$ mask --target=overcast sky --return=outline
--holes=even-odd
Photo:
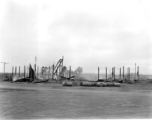
[[[37,58],[37,62],[39,66],[50,66],[64,56],[64,65],[68,67],[71,65],[74,71],[79,66],[83,67],[84,72],[91,72],[96,73],[99,65],[101,72],[105,73],[105,66],[109,69],[115,65],[118,73],[119,68],[123,66],[127,67],[131,67],[131,72],[134,72],[134,64],[137,63],[140,67],[140,73],[145,74],[152,74],[152,48],[151,50],[152,42],[151,43],[152,35],[152,2],[147,0],[47,0],[27,0],[23,1],[19,0],[8,0],[0,2],[0,62],[6,62],[10,63],[6,67],[6,72],[10,72],[12,66],[21,66],[23,72],[23,65],[34,64],[35,55]],[[3,64],[0,64],[0,72],[3,72]]]

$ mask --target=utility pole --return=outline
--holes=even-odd
[[[5,65],[8,64],[10,64],[5,62],[0,62],[1,63],[5,64],[4,65],[4,75],[5,73]]]

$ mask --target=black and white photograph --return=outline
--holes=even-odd
[[[152,118],[152,0],[0,0],[0,119],[4,120],[9,119],[13,120],[32,119],[36,120],[56,119],[148,119]]]

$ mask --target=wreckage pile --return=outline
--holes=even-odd
[[[67,70],[67,69],[64,65],[63,67],[63,57],[61,60],[60,58],[56,65],[53,64],[50,68],[50,66],[48,67],[44,67],[44,65],[41,69],[41,71],[39,74],[39,69],[38,65],[36,68],[36,61],[34,66],[33,69],[30,63],[28,67],[27,65],[27,70],[25,65],[24,67],[24,73],[20,73],[20,65],[19,68],[19,73],[17,73],[17,67],[15,67],[15,74],[14,71],[14,67],[12,67],[12,75],[10,76],[6,76],[6,79],[5,77],[4,81],[19,82],[23,82],[40,83],[53,82],[55,81],[57,83],[62,83],[62,80],[70,80],[74,79],[75,76],[72,76],[71,73],[71,65],[69,70]],[[75,84],[74,82],[73,84]]]
[[[37,65],[37,71],[36,68],[36,61],[34,66],[33,69],[30,63],[28,67],[26,68],[24,65],[24,72],[22,77],[20,74],[20,66],[19,69],[19,74],[16,74],[17,70],[17,67],[15,67],[15,74],[14,71],[14,67],[12,67],[12,76],[10,76],[5,79],[6,81],[19,82],[24,82],[41,83],[46,83],[50,82],[50,83],[55,81],[57,83],[61,83],[63,87],[64,86],[84,86],[93,87],[91,86],[100,87],[120,87],[121,84],[119,83],[126,83],[131,84],[139,81],[139,67],[138,65],[137,74],[134,75],[137,75],[138,79],[136,79],[133,81],[130,80],[130,68],[127,69],[128,72],[125,78],[124,73],[124,65],[123,68],[123,75],[121,78],[121,67],[120,70],[119,79],[116,79],[115,76],[115,67],[112,68],[112,72],[110,75],[110,77],[107,77],[107,66],[105,70],[106,70],[105,79],[99,79],[99,72],[100,70],[98,66],[98,80],[96,81],[90,81],[74,80],[75,76],[72,76],[71,71],[71,67],[70,65],[69,70],[64,66],[63,65],[63,57],[61,60],[60,58],[56,65],[53,64],[51,67],[45,67],[43,66],[40,73],[38,72],[39,70]],[[136,66],[135,67],[136,69]]]

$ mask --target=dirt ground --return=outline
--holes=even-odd
[[[64,87],[60,84],[55,83],[51,84],[41,83],[37,84],[27,83],[20,83],[0,82],[0,118],[5,119],[47,119],[54,118],[61,119],[59,118],[82,119],[92,119],[92,118],[96,119],[101,118],[99,119],[108,118],[152,118],[152,84],[145,84],[147,83],[141,84],[140,83],[134,84],[122,84],[121,87],[79,87],[81,86],[73,87]]]

